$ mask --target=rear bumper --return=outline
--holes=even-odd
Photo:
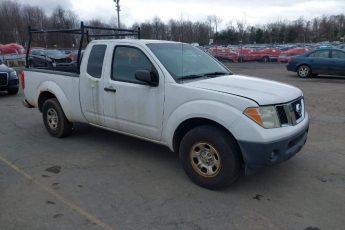
[[[264,167],[280,163],[289,159],[299,152],[302,148],[306,142],[308,134],[309,126],[309,121],[299,132],[292,135],[279,140],[267,143],[259,143],[243,141],[239,141],[240,146],[246,166],[246,173]]]

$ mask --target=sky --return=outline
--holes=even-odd
[[[222,18],[221,28],[231,22],[241,21],[248,25],[253,25],[262,24],[278,20],[295,20],[301,17],[308,19],[325,15],[340,14],[345,12],[345,0],[241,0],[243,1],[235,0],[120,0],[121,13],[120,11],[121,22],[127,25],[131,25],[135,22],[143,22],[151,19],[156,16],[160,17],[165,23],[170,19],[188,19],[194,21],[205,21],[208,15],[216,15]],[[77,14],[80,20],[88,20],[97,18],[107,22],[114,19],[116,14],[114,0],[16,0],[17,2],[39,6],[49,15],[56,6],[61,5],[63,8],[72,10]]]

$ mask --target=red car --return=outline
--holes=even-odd
[[[311,50],[307,48],[295,48],[288,50],[280,53],[280,54],[277,61],[283,63],[285,63],[290,62],[291,58],[292,57],[294,56],[303,54]]]
[[[282,52],[278,49],[274,48],[267,48],[259,50],[253,49],[240,49],[238,50],[239,56],[239,58],[241,62],[246,61],[259,61],[268,62],[277,60],[279,55]]]
[[[209,49],[209,53],[216,58],[221,61],[230,62],[238,62],[238,53],[235,52],[229,48],[223,47],[213,47]]]
[[[5,54],[25,54],[25,50],[24,47],[16,43],[12,43],[4,45],[0,44],[0,54],[4,55]]]

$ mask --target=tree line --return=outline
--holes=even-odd
[[[203,45],[208,45],[211,38],[215,44],[249,44],[302,43],[331,41],[340,41],[345,35],[345,14],[316,17],[310,20],[299,18],[293,21],[279,20],[261,25],[250,25],[246,23],[245,19],[225,22],[224,19],[217,16],[208,16],[204,21],[178,20],[171,19],[167,22],[163,22],[160,18],[154,17],[152,20],[134,24],[129,26],[121,25],[124,28],[141,28],[141,37],[145,39],[156,39],[178,41]],[[78,28],[80,24],[80,20],[74,12],[58,7],[54,9],[51,15],[47,15],[39,6],[31,6],[26,4],[22,4],[9,0],[0,2],[0,43],[5,44],[15,42],[25,46],[28,39],[28,26],[38,29],[67,29]],[[64,34],[48,34],[43,36],[38,36],[34,38],[32,46],[49,47],[76,47],[79,41],[78,37]],[[115,16],[111,23],[106,23],[98,19],[91,20],[84,23],[93,26],[117,27]],[[226,26],[219,30],[221,23]]]

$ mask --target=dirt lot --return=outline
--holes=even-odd
[[[243,177],[231,187],[222,191],[211,191],[198,187],[188,180],[179,163],[177,155],[170,152],[167,148],[85,125],[78,125],[76,133],[72,136],[64,139],[56,139],[48,135],[43,126],[41,115],[36,109],[26,109],[21,105],[22,93],[17,96],[8,96],[4,93],[0,93],[0,229],[139,229],[284,229],[288,230],[345,229],[345,83],[345,77],[321,77],[310,79],[298,79],[294,73],[287,72],[284,65],[278,64],[248,63],[250,64],[230,64],[233,71],[241,74],[252,75],[284,82],[300,87],[305,93],[306,106],[311,118],[309,139],[301,152],[287,162],[261,171],[249,177]]]

